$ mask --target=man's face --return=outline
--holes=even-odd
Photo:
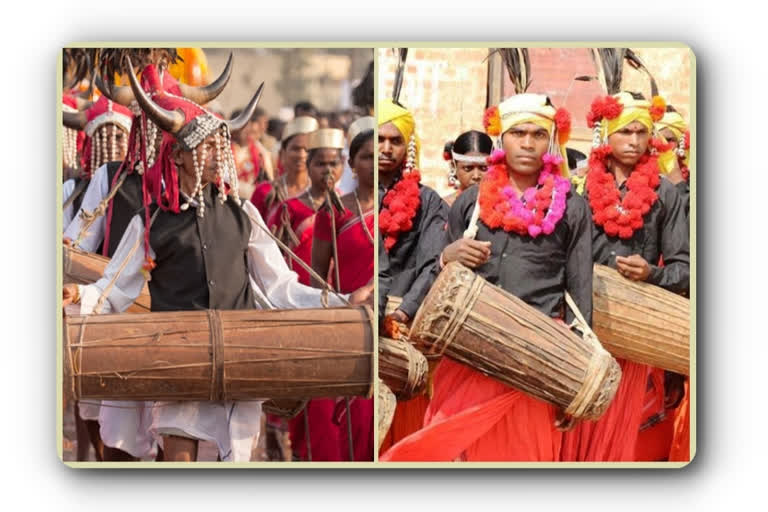
[[[514,126],[504,133],[502,137],[502,145],[506,158],[506,162],[513,171],[519,174],[528,175],[538,173],[543,165],[542,157],[549,147],[549,134],[547,130],[533,123],[525,123]]]
[[[638,121],[634,121],[620,130],[612,134],[608,138],[608,143],[612,150],[611,156],[615,160],[624,165],[635,165],[643,154],[647,151],[649,140],[649,132],[645,125]]]
[[[204,187],[206,184],[217,181],[216,143],[214,135],[210,135],[192,151],[174,150],[174,158],[180,173],[183,173],[187,180],[194,179],[195,172],[193,152],[196,153],[198,166],[202,167],[202,178],[201,182]],[[222,160],[224,159],[224,155],[222,155]]]
[[[258,126],[259,132],[257,138],[261,138],[267,131],[269,117],[265,114],[256,119],[256,123]]]
[[[115,138],[115,153],[114,160],[124,160],[127,152],[127,145],[128,133],[117,125],[109,123],[100,128],[96,135],[99,136],[102,131],[106,132],[108,144],[112,139],[113,133]]]
[[[280,148],[280,159],[284,169],[288,172],[302,172],[306,171],[307,146],[308,134],[296,134],[290,138],[285,146]]]
[[[316,188],[328,189],[329,181],[334,184],[340,179],[343,169],[342,161],[339,150],[330,148],[321,148],[314,152],[308,166],[308,171],[310,179]]]
[[[669,128],[664,128],[660,133],[668,143],[673,141],[676,145],[678,142],[678,140],[675,135],[673,131]]]
[[[374,154],[373,138],[371,136],[358,150],[354,158],[349,162],[358,177],[359,184],[366,187],[373,186],[374,170],[374,162],[373,158]]]
[[[389,122],[379,126],[378,135],[378,144],[379,152],[378,157],[379,173],[384,174],[395,172],[401,168],[405,159],[406,153],[406,142],[403,136],[393,123]]]

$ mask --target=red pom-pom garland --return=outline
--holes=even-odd
[[[608,236],[617,236],[623,239],[630,239],[635,231],[643,227],[643,216],[647,214],[658,198],[656,191],[660,182],[657,155],[646,155],[642,157],[627,180],[628,191],[622,200],[614,176],[606,168],[604,159],[611,151],[610,146],[602,146],[592,151],[589,160],[589,169],[585,185],[595,224],[603,229]]]
[[[410,231],[413,227],[413,220],[420,205],[420,191],[419,187],[420,173],[416,170],[402,174],[402,178],[386,193],[382,201],[382,208],[379,214],[379,229],[384,238],[384,243],[387,253],[395,245],[401,233]]]

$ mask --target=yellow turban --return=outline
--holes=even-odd
[[[678,141],[683,135],[687,128],[686,124],[682,116],[676,112],[666,112],[662,118],[662,119],[655,123],[655,128],[660,132],[665,129],[670,129]]]
[[[602,132],[603,138],[605,139],[612,134],[619,131],[635,121],[639,122],[646,127],[651,136],[654,131],[654,123],[651,113],[652,102],[642,99],[635,99],[629,92],[621,92],[612,96],[623,106],[621,114],[614,119],[610,119],[603,123]],[[659,154],[658,161],[660,172],[664,174],[669,174],[674,166],[676,156],[673,149]],[[654,103],[657,99],[658,98],[654,98]]]
[[[411,113],[406,109],[396,104],[391,99],[379,101],[377,116],[378,116],[378,125],[380,126],[390,122],[396,127],[403,137],[407,146],[413,134],[416,147],[416,152],[414,160],[415,168],[419,169],[420,141],[415,129],[415,121]]]
[[[684,136],[687,129],[687,126],[682,116],[676,112],[666,112],[662,118],[655,125],[656,130],[660,132],[665,129],[670,129],[679,143]],[[667,162],[666,157],[660,165],[662,171],[666,174],[670,172],[673,165],[672,162]],[[683,159],[684,165],[688,167],[689,151],[685,149],[685,156]]]
[[[550,103],[546,95],[527,93],[514,95],[500,103],[498,107],[502,135],[515,126],[526,123],[532,123],[546,130],[552,137],[553,133],[556,110]],[[561,165],[561,174],[568,179],[570,174],[567,164],[567,158],[565,147],[557,144],[563,161]]]
[[[551,133],[554,121],[555,112],[555,108],[547,104],[547,96],[538,94],[523,93],[515,95],[501,102],[498,107],[501,124],[501,134],[505,133],[514,126],[525,123],[532,123],[537,125]]]
[[[622,92],[612,96],[616,99],[623,105],[623,110],[619,116],[604,123],[604,130],[607,130],[605,134],[606,137],[622,129],[633,122],[637,121],[644,125],[648,130],[649,134],[653,131],[653,122],[650,112],[651,102],[644,100],[635,100],[632,95],[626,92]]]

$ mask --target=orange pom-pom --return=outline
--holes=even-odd
[[[666,111],[666,102],[662,97],[658,96],[654,96],[651,102],[650,113],[652,118],[654,122],[661,120],[664,115]]]
[[[485,128],[487,134],[492,136],[496,136],[500,135],[501,131],[501,122],[498,107],[494,106],[486,109],[483,120],[483,124]]]

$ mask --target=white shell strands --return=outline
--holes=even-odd
[[[78,132],[72,128],[63,127],[63,144],[62,161],[64,168],[77,168],[77,140]]]
[[[597,121],[593,129],[592,147],[595,148],[599,147],[601,144],[601,139],[602,119],[601,121]]]
[[[223,150],[225,156],[224,160],[224,164],[227,170],[227,174],[229,175],[229,182],[231,186],[231,193],[234,198],[237,198],[239,187],[239,179],[236,165],[234,160],[234,156],[231,145],[231,139],[228,126],[224,125],[221,129],[223,136],[222,150]]]
[[[405,172],[411,172],[415,168],[416,150],[416,145],[415,134],[412,133],[409,140],[407,151],[407,158],[405,168]]]
[[[224,181],[228,176],[228,170],[222,166],[222,156],[223,152],[222,141],[223,138],[219,132],[216,132],[214,136],[215,142],[216,175],[218,179],[218,195],[220,203],[223,204],[226,199]]]

